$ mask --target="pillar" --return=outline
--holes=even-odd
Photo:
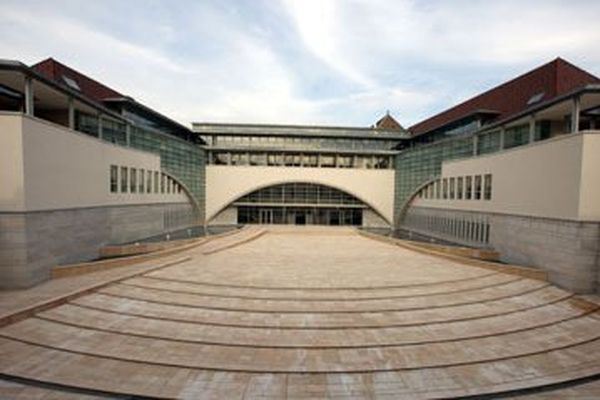
[[[69,96],[68,99],[68,124],[70,129],[74,130],[75,128],[75,114],[74,101],[73,97]]]
[[[535,133],[536,121],[535,116],[534,114],[530,116],[529,123],[529,143],[533,143],[535,140]]]
[[[102,139],[103,135],[102,130],[103,130],[102,123],[102,115],[100,114],[98,114],[98,138],[101,139]]]
[[[477,156],[478,154],[478,148],[479,136],[477,135],[473,135],[473,156]]]
[[[577,96],[573,99],[572,107],[571,122],[571,133],[575,133],[579,130],[580,112],[580,98],[581,97]]]
[[[25,97],[25,114],[32,116],[34,115],[34,97],[33,80],[29,77],[25,77],[25,85],[24,89]]]

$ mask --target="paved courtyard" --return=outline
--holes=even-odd
[[[600,318],[595,304],[542,281],[459,263],[364,237],[349,228],[253,228],[207,242],[173,257],[178,259],[170,266],[138,271],[88,293],[0,329],[0,397],[47,398],[91,398],[124,395],[189,399],[442,398],[489,394],[534,396],[529,392],[513,392],[534,387],[545,398],[570,394],[600,395],[598,385],[588,380],[582,386],[567,383],[600,374]],[[61,278],[51,284],[71,288],[77,278]]]

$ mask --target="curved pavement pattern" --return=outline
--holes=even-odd
[[[187,261],[127,278],[0,329],[0,377],[54,385],[52,390],[90,389],[89,395],[126,395],[173,398],[257,399],[306,398],[441,398],[509,393],[534,388],[544,393],[558,385],[600,374],[600,319],[596,305],[544,282],[452,262],[366,238],[349,229],[253,228],[202,244],[181,254],[191,257]],[[5,386],[21,390],[21,383]]]

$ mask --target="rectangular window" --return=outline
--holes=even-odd
[[[438,178],[435,183],[435,197],[436,199],[440,199],[441,195],[440,185],[440,181]]]
[[[132,193],[136,193],[137,187],[137,169],[135,168],[131,168],[130,171],[130,192]]]
[[[158,171],[154,171],[154,193],[158,193],[159,187],[159,173]]]
[[[485,175],[484,176],[484,200],[491,200],[492,196],[492,176],[491,174],[487,174]]]
[[[443,199],[447,199],[448,197],[448,180],[447,178],[443,178],[443,184],[442,182],[443,192]]]
[[[128,168],[126,167],[121,167],[121,193],[127,193],[128,189]]]
[[[160,191],[163,195],[165,192],[165,175],[161,173]]]
[[[453,200],[455,197],[455,178],[450,178],[449,181],[449,198]]]
[[[481,175],[477,175],[475,176],[474,189],[474,198],[475,200],[479,200],[481,199],[481,195],[482,183]]]
[[[110,165],[110,193],[114,193],[118,192],[118,167],[114,165]]]
[[[334,168],[335,166],[335,156],[333,155],[322,155],[321,158],[321,167],[325,167]]]
[[[145,173],[144,169],[140,169],[139,172],[139,193],[143,194],[145,191],[145,186],[144,188],[145,180]]]
[[[472,177],[470,176],[468,176],[464,179],[466,179],[466,185],[465,198],[466,200],[470,200],[472,197]]]
[[[152,191],[152,171],[147,171],[146,191],[147,193],[151,193]]]
[[[463,198],[463,177],[458,177],[457,180],[457,199],[460,200]]]

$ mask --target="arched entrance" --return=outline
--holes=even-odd
[[[307,225],[351,225],[358,226],[363,225],[363,211],[368,210],[368,206],[354,196],[337,189],[324,185],[309,183],[300,183],[296,182],[274,185],[260,189],[243,196],[234,202],[233,206],[237,208],[237,223],[242,224],[284,224]]]

